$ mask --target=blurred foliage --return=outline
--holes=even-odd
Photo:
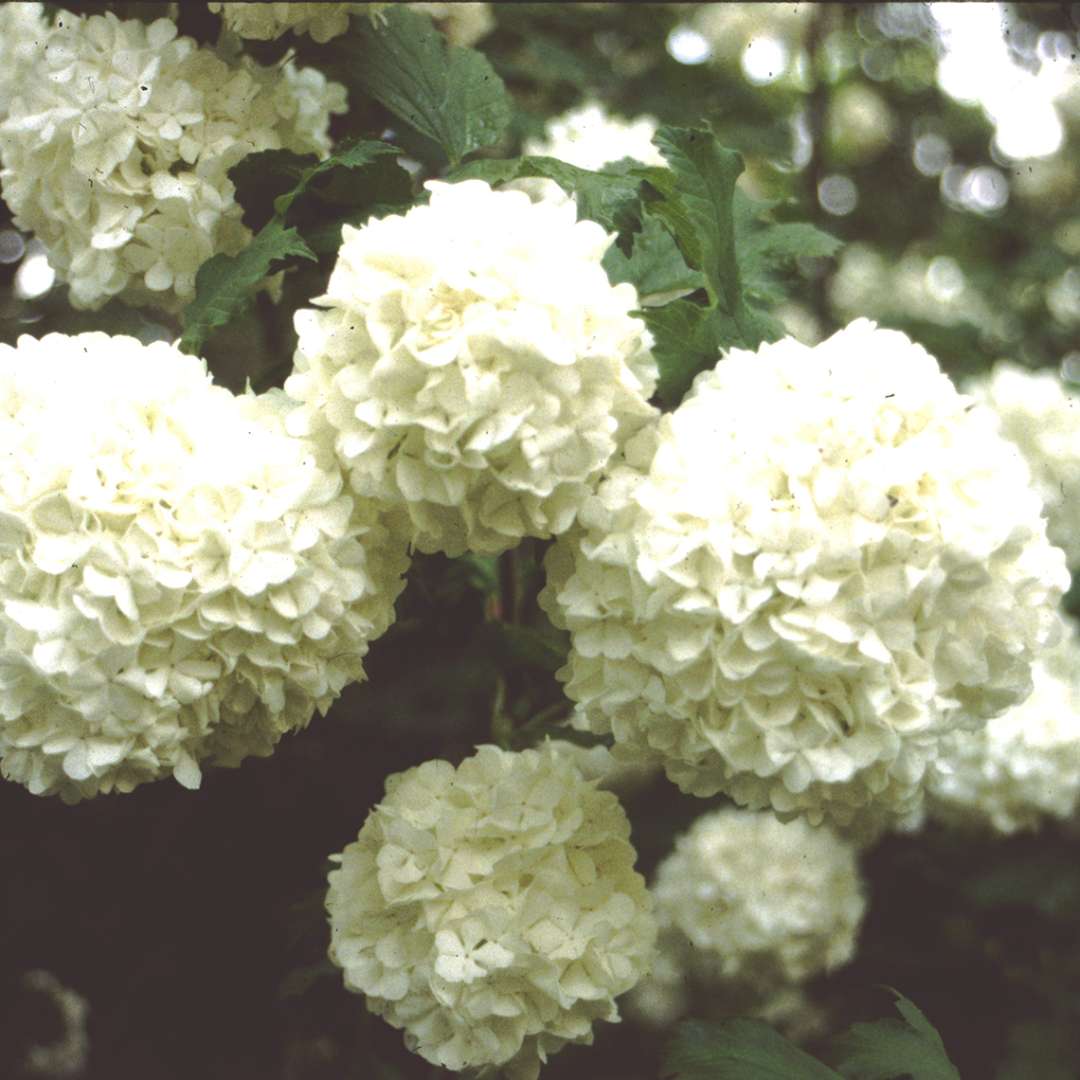
[[[278,300],[247,289],[238,313],[202,341],[215,377],[232,388],[281,384],[294,348],[291,313],[324,290],[341,224],[385,212],[466,156],[456,175],[552,175],[577,188],[584,211],[624,233],[606,263],[612,276],[652,291],[696,290],[665,308],[671,354],[708,353],[715,341],[699,313],[745,302],[810,342],[864,313],[914,336],[959,378],[1006,356],[1029,366],[1057,366],[1080,346],[1080,113],[1074,93],[1061,107],[1066,142],[1052,158],[1010,162],[993,145],[993,127],[979,106],[956,103],[935,82],[940,43],[923,4],[513,4],[495,5],[496,29],[477,46],[487,61],[403,33],[419,19],[392,11],[401,50],[424,48],[475,81],[445,128],[436,84],[410,104],[376,81],[377,40],[365,28],[321,46],[304,37],[250,44],[249,52],[269,64],[289,51],[349,86],[351,110],[332,125],[340,147],[393,143],[408,155],[410,178],[388,158],[330,162],[316,175],[286,154],[249,160],[233,172],[252,228],[301,229],[317,258],[289,260]],[[327,962],[323,901],[327,855],[353,839],[389,774],[435,756],[457,760],[492,738],[516,745],[554,730],[567,709],[554,673],[566,646],[536,607],[544,545],[530,542],[500,560],[417,557],[393,627],[370,651],[367,680],[267,759],[208,773],[196,796],[167,781],[70,808],[0,783],[1,952],[4,979],[45,967],[91,1001],[89,1080],[266,1080],[422,1080],[446,1075],[404,1050],[400,1034],[370,1015]],[[1080,1072],[1080,836],[1072,825],[1002,841],[937,831],[887,839],[863,858],[872,904],[854,963],[810,988],[829,1014],[829,1035],[882,1015],[880,984],[896,985],[931,1016],[959,1073],[970,1080],[1063,1080]],[[598,173],[516,156],[549,118],[590,98],[629,118],[645,112],[674,129],[706,127],[742,160],[731,225],[738,271],[717,269],[721,252],[699,251],[676,213],[665,216],[655,174],[621,162]],[[180,337],[179,319],[114,302],[97,312],[74,312],[61,285],[34,296],[18,285],[35,250],[0,266],[0,337],[96,329],[154,340]],[[551,1060],[545,1079],[635,1080],[660,1076],[666,1036],[641,1029],[599,1024],[593,1048],[569,1047]],[[689,800],[662,779],[627,799],[643,872],[650,873],[681,829],[720,800]],[[1076,4],[1009,5],[1006,24],[1018,60],[1031,65],[1046,34],[1077,43]],[[213,43],[220,24],[200,3],[179,4],[180,31]],[[970,197],[978,169],[1008,196],[993,207]],[[761,74],[749,59],[768,41],[778,69]],[[673,56],[679,38],[712,56],[685,64]],[[19,1075],[10,1042],[0,1039],[0,1076]],[[125,16],[156,18],[160,4],[111,5]],[[738,279],[747,296],[723,299],[724,283]],[[488,62],[509,95],[485,80]],[[807,1051],[829,1061],[826,1039]]]

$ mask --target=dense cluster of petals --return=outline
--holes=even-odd
[[[309,34],[315,42],[324,43],[348,31],[350,14],[367,14],[373,18],[384,4],[329,2],[322,3],[302,2],[217,2],[212,0],[207,5],[212,12],[219,13],[228,29],[243,38],[263,41],[276,39],[286,33]]]
[[[392,541],[374,512],[348,495],[335,463],[318,461],[314,447],[285,433],[288,400],[281,394],[236,396],[212,383],[202,362],[168,345],[94,333],[20,338],[16,347],[0,345],[0,680],[0,769],[35,794],[57,793],[71,801],[101,792],[122,791],[169,773],[187,787],[199,786],[201,760],[232,766],[248,755],[267,755],[284,732],[305,727],[316,708],[324,712],[346,684],[362,677],[367,644],[390,624],[406,563],[403,540]]]
[[[13,2],[0,5],[0,121],[6,118],[12,99],[24,76],[26,66],[33,63],[41,48],[41,39],[45,25],[42,4],[34,2]]]
[[[1033,693],[1024,702],[975,732],[956,732],[948,736],[927,777],[927,815],[948,824],[995,830],[1007,834],[1038,827],[1046,817],[1065,819],[1073,815],[1080,800],[1080,640],[1075,623],[1070,619],[1061,643],[1038,659],[1033,666]]]
[[[772,813],[727,808],[700,816],[658,868],[652,888],[659,930],[658,957],[650,975],[632,992],[633,1011],[659,1026],[673,1021],[696,994],[737,1014],[779,1012],[782,1001],[792,1005],[791,988],[810,978],[833,970],[852,958],[866,903],[854,849],[825,827],[814,828],[801,819],[782,824]]]
[[[406,1045],[432,1063],[454,1070],[500,1066],[512,1080],[533,1080],[545,1058],[568,1042],[591,1043],[594,1021],[619,1019],[614,999],[632,987],[647,969],[656,933],[645,882],[635,871],[628,819],[614,795],[598,790],[548,744],[539,749],[513,753],[485,745],[456,768],[446,761],[432,761],[388,778],[385,797],[370,814],[357,838],[337,857],[341,866],[330,874],[327,904],[331,926],[331,957],[343,970],[347,988],[367,995],[368,1008],[405,1032]]]
[[[1065,551],[1069,567],[1080,568],[1080,395],[1069,392],[1055,371],[1034,372],[1002,361],[987,375],[972,381],[967,391],[992,409],[999,419],[1002,434],[1019,448],[1030,468],[1036,488],[1043,500],[1048,522],[1048,534],[1051,540]]]
[[[69,284],[74,307],[97,308],[113,296],[174,310],[192,298],[198,267],[216,252],[236,253],[250,240],[227,171],[250,152],[284,148],[300,153],[327,153],[329,114],[345,111],[345,90],[313,69],[260,66],[245,56],[230,60],[178,33],[172,20],[120,20],[112,13],[84,16],[61,12],[50,26],[41,17],[7,20],[13,34],[1,51],[19,53],[19,76],[0,112],[0,184],[17,226],[35,233],[47,247],[51,264]]]
[[[582,526],[556,542],[547,556],[548,584],[539,599],[554,621],[571,632],[572,648],[561,677],[595,733],[614,733],[616,756],[657,759],[683,791],[703,796],[725,791],[742,805],[849,825],[882,813],[898,819],[918,809],[925,770],[949,730],[977,726],[1020,702],[1031,691],[1030,661],[1057,631],[1056,606],[1069,582],[1062,552],[1048,543],[1040,502],[1020,452],[998,434],[992,414],[958,393],[930,355],[902,335],[860,319],[813,349],[788,338],[754,352],[735,350],[698,379],[679,409],[628,442],[624,458],[578,515]]]
[[[297,432],[331,440],[355,490],[408,512],[420,551],[499,553],[528,536],[547,538],[565,531],[623,441],[657,414],[649,403],[657,371],[644,323],[630,314],[638,300],[630,284],[611,285],[600,261],[613,238],[594,222],[576,222],[572,204],[533,203],[521,192],[495,192],[481,180],[427,183],[431,203],[343,231],[343,243],[325,295],[312,301],[321,308],[297,313],[298,348],[286,391],[304,406],[296,413]]]

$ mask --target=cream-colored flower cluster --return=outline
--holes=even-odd
[[[26,69],[33,64],[40,54],[44,44],[42,31],[44,24],[42,3],[33,2],[12,2],[0,5],[0,122],[6,119],[10,105],[24,77]]]
[[[684,1012],[695,989],[732,1013],[776,1012],[778,997],[809,978],[834,970],[852,957],[866,904],[854,850],[825,827],[815,828],[800,819],[784,824],[771,813],[728,808],[703,815],[676,842],[673,852],[660,864],[652,888],[659,931],[658,961],[650,975],[631,993],[632,1010],[643,1018],[663,1027]]]
[[[573,205],[534,204],[521,192],[494,192],[482,180],[457,183],[428,182],[431,203],[342,231],[344,238],[326,295],[313,301],[323,309],[297,313],[299,345],[286,391],[305,406],[295,417],[297,433],[331,439],[356,491],[408,511],[420,551],[499,553],[528,536],[547,537],[566,531],[623,440],[656,415],[649,403],[657,372],[644,323],[630,315],[638,300],[632,285],[611,286],[600,261],[612,240],[595,222],[576,222]]]
[[[583,169],[596,170],[628,157],[647,165],[666,166],[666,161],[652,141],[658,126],[656,119],[650,116],[640,116],[629,122],[611,115],[597,102],[588,102],[546,123],[545,138],[527,140],[524,147],[525,154],[553,157]]]
[[[502,1067],[513,1080],[534,1080],[547,1056],[568,1042],[591,1043],[594,1021],[619,1019],[614,999],[631,988],[648,968],[656,931],[645,881],[635,872],[628,820],[614,795],[599,791],[549,745],[515,754],[486,745],[456,768],[446,761],[432,761],[388,778],[385,795],[329,877],[327,904],[332,934],[330,957],[343,969],[346,987],[367,996],[368,1008],[405,1032],[407,1046],[434,1064],[451,1069]]]
[[[973,380],[967,388],[968,392],[992,409],[999,419],[1002,434],[1019,448],[1032,472],[1036,488],[1043,500],[1048,521],[1048,533],[1052,542],[1065,550],[1068,563],[1073,568],[1080,567],[1080,395],[1069,393],[1056,373],[1048,371],[1035,372],[1001,361],[986,376]]]
[[[420,2],[407,4],[411,10],[426,14],[436,21],[452,46],[471,47],[495,29],[495,21],[490,2],[465,2],[454,0],[454,2]]]
[[[735,350],[698,379],[680,407],[627,444],[626,463],[615,469],[580,514],[581,528],[558,541],[547,555],[548,583],[540,599],[555,623],[571,631],[571,657],[560,675],[594,731],[614,733],[616,757],[659,760],[682,790],[701,796],[726,791],[741,805],[857,825],[881,814],[899,818],[918,809],[924,773],[948,730],[985,723],[1029,694],[1031,658],[1054,636],[1057,604],[1069,582],[1062,552],[1050,545],[1023,457],[996,432],[994,416],[957,392],[932,357],[901,334],[860,320],[813,349],[787,338],[753,353]]]
[[[289,31],[298,35],[309,34],[315,42],[324,43],[348,31],[350,15],[364,14],[373,19],[377,18],[378,11],[388,5],[379,3],[301,2],[217,2],[212,0],[207,4],[210,11],[220,14],[227,28],[243,38],[263,41],[276,39]]]
[[[1080,639],[1075,622],[1069,621],[1062,643],[1038,659],[1033,667],[1033,692],[1027,700],[975,732],[957,732],[949,735],[927,777],[927,810],[930,817],[949,824],[992,829],[1005,834],[1038,827],[1046,817],[1065,819],[1073,815],[1080,800]]]
[[[20,74],[0,129],[0,182],[17,226],[32,231],[46,244],[51,264],[70,285],[70,300],[75,307],[94,308],[119,295],[129,302],[177,309],[193,297],[196,271],[212,254],[239,252],[250,238],[227,171],[253,151],[285,148],[301,153],[327,153],[329,115],[345,111],[345,89],[312,69],[263,68],[244,56],[230,62],[190,38],[180,37],[172,20],[121,20],[111,13],[83,16],[61,12],[50,27],[41,19],[19,19],[3,51],[21,51]]]
[[[67,800],[134,786],[170,773],[186,787],[199,786],[199,761],[232,765],[249,755],[267,755],[284,732],[305,727],[316,708],[324,712],[346,684],[362,677],[367,644],[389,626],[406,564],[403,541],[389,538],[374,512],[350,498],[336,465],[317,461],[314,447],[285,433],[285,395],[239,396],[212,384],[202,362],[167,345],[93,333],[20,338],[17,347],[0,346],[0,612],[0,753],[3,775],[40,794],[57,792]]]

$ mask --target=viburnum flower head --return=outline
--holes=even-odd
[[[383,3],[295,2],[215,2],[207,3],[212,12],[219,13],[228,28],[243,38],[259,40],[273,40],[290,31],[298,35],[309,34],[315,42],[324,43],[346,32],[349,27],[349,19],[351,14],[365,14],[374,19],[379,10],[387,6]]]
[[[496,26],[491,4],[486,2],[463,2],[459,0],[451,0],[451,2],[430,2],[408,3],[409,9],[430,16],[437,24],[451,46],[471,47],[490,33]]]
[[[931,356],[903,335],[860,319],[812,349],[789,338],[753,351],[734,350],[697,380],[680,408],[628,443],[626,458],[581,512],[582,528],[553,545],[542,603],[557,624],[571,631],[571,657],[560,675],[594,731],[614,733],[616,755],[659,760],[682,790],[702,796],[725,790],[741,805],[870,827],[875,813],[898,819],[917,811],[925,770],[947,731],[981,725],[1029,694],[1031,658],[1054,636],[1054,607],[1069,584],[1063,553],[1048,543],[1039,503],[1020,453],[997,433],[992,415],[957,392]]]
[[[694,987],[722,1011],[740,1015],[774,1010],[779,997],[806,980],[831,971],[851,960],[867,903],[854,849],[825,827],[814,827],[799,819],[783,824],[771,813],[727,808],[703,815],[676,841],[674,849],[660,864],[652,888],[659,930],[658,963],[631,994],[634,1012],[663,1027],[684,1012]]]
[[[324,712],[346,684],[362,677],[367,644],[389,625],[405,565],[404,543],[388,537],[375,513],[343,491],[339,470],[284,430],[288,400],[282,394],[237,396],[211,383],[203,362],[168,345],[92,333],[20,338],[16,347],[0,346],[0,579],[0,755],[3,774],[38,794],[57,793],[69,801],[101,792],[122,791],[169,773],[187,787],[199,786],[199,761],[233,765],[249,754],[267,755],[284,732],[305,727],[316,708]]]
[[[646,165],[666,166],[666,160],[652,141],[658,126],[656,119],[646,115],[627,121],[611,115],[598,102],[589,102],[547,122],[543,139],[527,139],[523,148],[527,155],[549,156],[584,169],[594,170],[623,159],[632,158]]]
[[[213,253],[238,253],[250,238],[227,171],[250,152],[280,148],[323,155],[330,149],[327,131],[330,114],[346,111],[345,90],[312,69],[261,67],[245,56],[231,61],[187,37],[178,37],[175,23],[163,17],[150,24],[105,14],[84,16],[61,12],[50,27],[43,19],[10,21],[5,26],[21,40],[6,41],[0,53],[19,57],[19,71],[0,131],[0,183],[17,227],[34,232],[47,247],[50,263],[70,286],[71,304],[81,308],[98,308],[112,297],[176,310],[193,297],[196,271]]]
[[[337,857],[341,866],[329,875],[330,956],[343,970],[347,988],[366,995],[369,1009],[404,1031],[407,1045],[430,1062],[453,1070],[501,1067],[512,1080],[534,1080],[547,1056],[569,1042],[590,1043],[594,1021],[619,1019],[614,999],[632,987],[647,970],[656,933],[645,881],[635,872],[628,820],[615,796],[588,783],[569,760],[547,745],[515,754],[485,745],[457,767],[434,760],[388,778],[385,797],[370,814],[356,839]]]
[[[1061,643],[1035,661],[1033,668],[1033,692],[1025,701],[975,732],[959,731],[948,736],[927,777],[927,810],[930,817],[951,825],[994,830],[1007,834],[1036,828],[1048,817],[1065,820],[1073,815],[1080,799],[1080,638],[1075,621],[1069,619]]]
[[[657,373],[645,325],[630,314],[638,302],[633,285],[611,285],[600,262],[613,238],[594,222],[576,222],[573,205],[534,204],[521,192],[494,192],[481,180],[453,184],[431,181],[429,204],[343,231],[343,241],[326,295],[313,301],[322,308],[297,314],[299,345],[286,391],[306,407],[295,415],[296,432],[331,439],[355,490],[407,510],[421,552],[498,554],[527,536],[548,537],[565,531],[622,441],[656,415],[649,403]]]
[[[1048,521],[1048,534],[1052,542],[1064,549],[1070,567],[1080,567],[1080,396],[1069,392],[1055,371],[1033,372],[1002,361],[988,374],[972,381],[967,391],[991,408],[999,419],[1002,434],[1019,448],[1032,472],[1036,488],[1043,500]]]

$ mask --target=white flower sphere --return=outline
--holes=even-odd
[[[491,4],[486,2],[465,2],[454,0],[451,2],[421,2],[408,4],[409,9],[428,15],[437,22],[451,46],[471,47],[490,33],[496,26]]]
[[[1002,361],[988,375],[971,382],[967,391],[991,408],[999,419],[1003,435],[1018,447],[1031,469],[1037,490],[1043,499],[1051,541],[1064,549],[1070,567],[1080,567],[1080,397],[1069,392],[1055,372],[1033,372]]]
[[[782,823],[771,813],[727,808],[701,816],[676,842],[674,850],[658,867],[652,890],[661,939],[668,939],[668,966],[727,998],[760,1004],[784,988],[833,970],[852,958],[866,903],[854,849],[824,827],[814,827],[801,820]]]
[[[571,631],[571,657],[560,675],[594,731],[614,733],[616,756],[657,759],[683,791],[702,796],[726,790],[739,804],[857,825],[881,813],[898,820],[917,811],[924,772],[947,731],[978,725],[1029,694],[1031,659],[1056,631],[1054,607],[1069,584],[1063,553],[1049,544],[1024,459],[996,430],[992,415],[958,393],[929,354],[902,335],[860,320],[812,349],[789,338],[752,352],[735,350],[697,380],[681,407],[627,444],[627,457],[582,510],[580,529],[557,542],[547,556],[548,582],[540,601],[555,622]]]
[[[46,26],[43,13],[43,4],[35,2],[10,2],[0,5],[0,122],[6,119],[11,102],[23,78],[27,67],[33,64],[43,48]]]
[[[361,678],[367,645],[390,624],[406,563],[403,542],[388,537],[373,511],[349,497],[337,467],[317,461],[314,447],[285,433],[286,400],[282,394],[237,396],[212,384],[203,362],[164,344],[92,333],[20,338],[16,347],[0,345],[0,707],[0,766],[4,775],[38,794],[58,793],[69,802],[101,792],[122,791],[169,773],[188,788],[199,785],[201,760],[232,766],[248,755],[267,755],[284,732],[304,728],[316,708],[324,712],[348,682]]]
[[[1033,692],[1025,701],[976,732],[957,732],[948,736],[927,778],[927,809],[929,817],[953,825],[987,828],[1006,834],[1037,828],[1046,817],[1065,819],[1073,815],[1080,800],[1080,639],[1075,622],[1070,620],[1061,644],[1038,659],[1033,666]]]
[[[175,23],[163,18],[149,24],[105,14],[84,16],[61,12],[51,26],[26,19],[18,23],[19,40],[6,42],[3,52],[23,50],[19,76],[0,127],[0,184],[17,226],[34,232],[47,247],[51,264],[68,283],[73,306],[96,309],[113,296],[174,311],[193,298],[196,271],[214,253],[235,254],[251,239],[226,172],[250,152],[284,148],[300,153],[327,153],[329,114],[345,111],[345,89],[312,69],[262,68],[245,56],[230,62],[188,37],[178,37]]]
[[[208,10],[220,14],[226,26],[240,37],[257,40],[273,40],[288,32],[299,35],[308,33],[316,43],[324,43],[346,32],[349,27],[349,19],[351,14],[366,14],[374,18],[379,10],[387,5],[378,3],[302,2],[208,2]]]
[[[598,170],[604,166],[630,157],[646,165],[666,166],[666,161],[652,141],[659,123],[654,117],[644,115],[628,121],[611,115],[597,102],[589,102],[547,122],[544,139],[529,139],[524,144],[525,154],[553,157],[583,169]]]
[[[429,181],[430,204],[370,222],[360,229],[344,226],[342,246],[325,296],[313,301],[324,309],[301,311],[295,319],[300,341],[286,391],[305,406],[294,431],[331,439],[356,491],[407,510],[421,552],[498,554],[527,536],[546,537],[566,531],[622,441],[656,414],[649,402],[657,371],[645,325],[630,314],[638,301],[632,285],[611,285],[600,262],[612,239],[594,222],[576,222],[572,205],[534,204],[521,192],[494,192],[481,180],[452,184]]]
[[[590,1043],[594,1021],[619,1019],[614,999],[642,978],[650,959],[656,931],[645,881],[635,871],[629,823],[614,794],[599,791],[549,745],[513,754],[488,745],[457,766],[435,760],[388,778],[385,797],[370,814],[355,841],[339,856],[340,868],[330,873],[327,905],[331,926],[330,957],[343,969],[347,988],[367,995],[368,1008],[405,1032],[407,1045],[430,1062],[453,1070],[501,1066],[509,1078],[533,1080],[545,1058],[568,1042]]]

